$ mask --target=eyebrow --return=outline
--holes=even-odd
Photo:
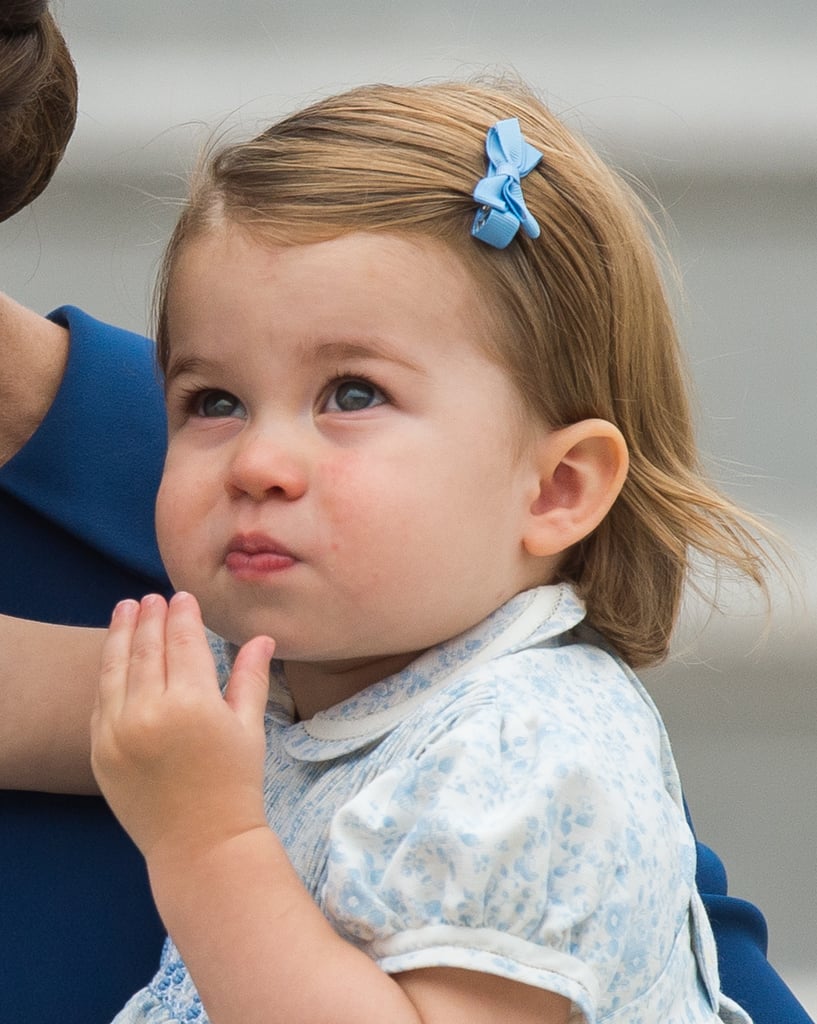
[[[164,373],[164,384],[166,388],[180,376],[200,374],[204,372],[213,365],[211,361],[194,355],[175,357],[171,354],[168,360],[167,367]]]
[[[360,341],[342,340],[330,341],[319,344],[310,352],[305,346],[304,359],[310,358],[315,362],[325,362],[349,359],[382,359],[404,367],[414,372],[420,372],[421,368],[418,364],[409,358],[397,352],[385,342],[375,338],[364,342]]]
[[[348,360],[382,359],[404,367],[413,372],[421,372],[421,368],[416,362],[397,353],[386,343],[375,338],[366,341],[336,340],[324,342],[314,347],[305,343],[300,346],[302,361],[311,361],[318,364]],[[175,356],[171,353],[164,376],[164,384],[166,388],[179,377],[206,373],[216,367],[214,361],[194,354]]]

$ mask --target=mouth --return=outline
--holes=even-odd
[[[256,580],[280,573],[292,567],[298,560],[290,551],[278,542],[264,535],[256,534],[247,534],[234,537],[228,545],[224,561],[227,570],[237,579]]]

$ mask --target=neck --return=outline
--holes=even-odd
[[[68,331],[23,307],[0,293],[0,466],[8,461],[33,435],[53,402],[61,383],[68,357],[69,341]]]
[[[358,694],[368,687],[402,670],[422,653],[418,651],[373,658],[335,662],[313,663],[287,661],[283,666],[289,690],[294,701],[298,718],[304,720]]]

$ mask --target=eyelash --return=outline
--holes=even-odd
[[[179,389],[174,398],[173,404],[186,416],[196,416],[200,415],[201,404],[206,396],[217,393],[233,394],[224,388],[210,387],[192,386]]]
[[[385,404],[391,404],[392,399],[388,391],[365,373],[355,372],[336,372],[327,382],[322,392],[321,406],[325,405],[332,393],[338,389],[341,384],[352,382],[359,382],[368,386],[381,395]]]

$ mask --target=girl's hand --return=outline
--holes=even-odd
[[[275,834],[266,825],[262,795],[265,742],[263,723],[272,641],[259,636],[243,647],[237,659],[226,696],[222,698],[197,605],[191,596],[179,593],[168,606],[156,596],[118,606],[104,648],[98,700],[92,719],[92,763],[101,789],[147,859],[158,909],[182,956],[211,1019],[228,1024],[287,1021],[416,1024],[480,1024],[501,1019],[512,1024],[567,1024],[571,1005],[565,998],[502,978],[449,968],[425,968],[392,978],[334,930],[300,880]]]
[[[103,649],[98,696],[91,720],[92,768],[103,794],[150,864],[155,859],[186,862],[253,829],[266,826],[262,790],[265,748],[264,713],[268,691],[268,664],[275,644],[267,637],[257,637],[245,645],[238,655],[226,694],[222,697],[197,603],[191,595],[179,592],[168,604],[157,595],[118,604]]]

